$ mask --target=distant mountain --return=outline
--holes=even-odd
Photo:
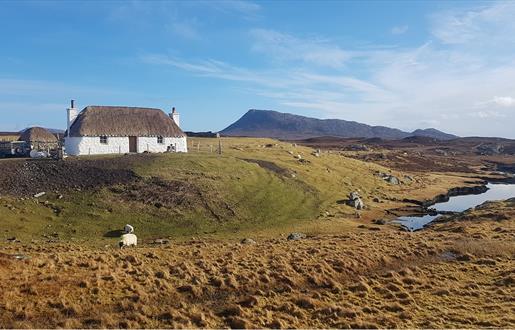
[[[425,129],[418,129],[412,132],[411,135],[413,136],[417,136],[428,137],[440,140],[449,140],[453,139],[458,138],[457,136],[443,132],[433,128],[429,128]]]
[[[455,136],[441,132],[435,129],[416,130],[412,133],[405,132],[398,129],[381,126],[372,126],[356,122],[336,119],[325,119],[323,120],[269,110],[258,110],[252,109],[237,121],[220,132],[224,136],[233,136],[268,137],[282,139],[305,139],[314,137],[327,136],[358,138],[400,139],[412,136],[425,136],[440,139],[447,139],[456,138]]]

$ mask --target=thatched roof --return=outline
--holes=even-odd
[[[70,136],[74,137],[89,136],[132,136],[147,137],[151,136],[178,137],[186,136],[185,134],[169,116],[159,109],[132,107],[108,106],[88,106],[82,110],[70,128]]]
[[[37,142],[54,143],[58,141],[56,137],[56,136],[46,129],[41,127],[32,127],[23,131],[20,136],[19,141],[24,141],[29,143],[33,142]]]

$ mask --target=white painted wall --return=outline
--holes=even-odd
[[[157,143],[157,137],[138,137],[138,151],[139,153],[147,151],[152,153],[159,152],[166,152],[169,146],[175,146],[177,152],[187,152],[187,145],[185,137],[176,138],[168,137],[163,138],[163,143],[161,144]]]
[[[124,154],[129,152],[129,137],[108,137],[107,144],[100,144],[100,137],[65,137],[65,145],[66,153],[73,156],[84,155],[113,154]],[[167,151],[168,146],[175,145],[177,152],[187,152],[187,142],[186,137],[165,137],[162,144],[157,143],[157,137],[138,137],[137,152],[141,153],[146,151],[154,153],[163,152]]]
[[[115,154],[119,153],[123,154],[129,152],[129,141],[128,137],[108,137],[108,144],[100,144],[100,137],[65,137],[65,149],[67,154],[76,156],[79,155],[111,154]]]

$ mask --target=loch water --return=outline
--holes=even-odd
[[[488,190],[483,193],[470,195],[452,196],[447,202],[437,203],[431,207],[439,211],[443,211],[462,212],[468,209],[479,205],[487,201],[503,200],[515,197],[515,184],[507,184],[489,183],[487,186]],[[440,215],[416,215],[414,216],[400,216],[396,221],[411,231],[419,230],[435,219]]]

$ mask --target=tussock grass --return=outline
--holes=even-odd
[[[0,244],[0,328],[442,328],[512,327],[514,206],[509,202],[494,203],[420,233],[397,232],[392,226],[377,226],[381,230],[371,231],[358,225],[383,215],[384,209],[400,205],[399,198],[431,197],[463,180],[453,176],[424,174],[410,184],[392,187],[374,175],[375,171],[389,172],[389,169],[347,158],[336,153],[311,156],[312,149],[266,139],[224,139],[225,153],[220,156],[204,151],[185,154],[139,155],[127,163],[143,180],[130,187],[102,187],[95,191],[68,191],[61,200],[54,191],[38,201],[1,196],[0,217],[5,230],[1,235],[21,238],[22,243]],[[157,185],[159,194],[166,194],[167,187],[179,187],[179,196],[187,196],[177,207],[157,206],[140,198],[125,198]],[[135,249],[114,249],[119,231],[127,223],[134,225],[142,243]],[[369,209],[357,220],[354,210],[340,202],[351,191],[359,189]],[[284,234],[295,230],[309,235],[300,241],[287,241]],[[172,244],[148,245],[153,237],[173,237]],[[245,236],[255,238],[256,244],[242,245],[236,240]],[[309,162],[299,162],[293,155],[300,154]],[[384,203],[370,202],[377,195]],[[167,185],[175,180],[187,185]],[[98,157],[116,162],[117,157]],[[180,189],[194,187],[180,195]],[[19,261],[13,255],[27,255]]]
[[[475,257],[506,257],[515,256],[515,245],[513,241],[504,241],[483,239],[479,240],[471,239],[461,239],[453,243],[451,250],[454,252],[461,255],[471,255]]]
[[[483,253],[476,243],[459,241],[459,234],[452,231],[430,231],[423,233],[353,231],[341,234],[319,235],[296,241],[281,239],[258,240],[255,245],[244,245],[231,241],[193,240],[155,247],[141,247],[123,250],[88,247],[75,244],[37,244],[23,247],[12,245],[4,247],[0,259],[0,291],[4,294],[0,300],[0,326],[12,328],[26,327],[133,328],[213,328],[236,327],[333,328],[360,327],[395,328],[456,328],[513,327],[515,321],[510,318],[513,258],[503,253],[492,255],[493,245]],[[492,240],[493,235],[501,235],[500,241],[509,241],[510,232],[496,233],[497,222],[484,220],[481,227],[487,239]],[[470,260],[449,259],[439,256],[453,246],[455,253],[475,253]],[[11,257],[15,252],[32,256],[21,262]],[[507,230],[512,227],[514,218],[504,223]]]

